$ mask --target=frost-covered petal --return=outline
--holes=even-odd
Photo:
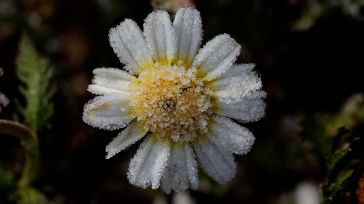
[[[112,47],[122,63],[126,64],[125,68],[133,73],[137,73],[137,72],[145,67],[149,66],[153,66],[153,60],[150,52],[148,49],[145,41],[142,32],[136,23],[132,20],[126,19],[119,25],[111,29],[110,28],[109,37],[110,43]]]
[[[186,67],[190,66],[201,44],[202,38],[202,26],[200,14],[196,9],[188,8],[182,8],[177,11],[173,24],[177,39],[177,46],[176,57],[175,61],[178,63],[184,62],[183,63]]]
[[[197,189],[199,184],[197,173],[197,163],[195,159],[195,156],[192,149],[189,144],[174,144],[171,148],[171,154],[169,158],[167,166],[163,175],[162,180],[161,186],[164,192],[169,193],[173,190],[173,191],[178,192],[184,191],[190,187],[193,189]]]
[[[219,116],[215,116],[213,120],[213,125],[211,125],[210,134],[211,141],[217,145],[222,145],[226,149],[235,154],[246,154],[251,148],[255,140],[253,135],[247,128],[243,127],[227,118]]]
[[[160,180],[162,176],[167,163],[170,152],[170,145],[165,141],[160,140],[154,137],[155,136],[151,136],[145,139],[137,151],[136,155],[132,159],[129,165],[128,176],[129,182],[134,185],[142,188],[146,188],[150,186],[154,189],[158,188],[160,184]]]
[[[265,113],[265,108],[266,104],[264,101],[265,96],[266,98],[266,93],[263,91],[259,90],[257,91],[251,92],[245,95],[239,102],[233,103],[227,103],[223,101],[218,102],[218,107],[215,111],[216,114],[232,118],[237,120],[241,122],[252,122],[257,121],[263,117],[264,117]]]
[[[129,99],[124,96],[120,94],[107,94],[109,95],[95,97],[95,98],[87,103],[84,108],[83,117],[83,121],[88,124],[92,126],[97,127],[102,129],[111,130],[119,129],[125,127],[133,118],[129,113]]]
[[[193,66],[197,68],[202,70],[203,73],[205,73],[204,80],[209,81],[214,79],[229,70],[235,61],[240,52],[240,45],[233,39],[227,34],[223,34],[217,36],[208,42],[199,52],[193,62]]]
[[[170,65],[174,59],[176,50],[176,39],[169,15],[166,11],[157,10],[149,14],[145,20],[144,27],[144,33],[147,45],[151,52],[153,59],[157,62],[164,64]]]
[[[88,86],[88,90],[92,93],[100,95],[117,93],[121,94],[128,95],[128,89],[129,85],[134,78],[135,80],[135,77],[129,74],[125,71],[115,68],[97,68],[93,70],[94,77],[91,84]]]
[[[231,68],[232,69],[230,69],[217,78],[217,79],[226,78],[224,77],[238,76],[242,76],[249,72],[253,71],[254,67],[255,69],[255,64],[253,63],[247,63],[245,64],[233,64]]]
[[[234,66],[229,70],[225,73],[220,76],[216,79],[210,82],[211,86],[214,87],[214,94],[217,98],[219,102],[220,101],[228,104],[232,103],[236,103],[240,101],[248,94],[262,88],[262,84],[261,80],[259,76],[256,72],[250,70],[255,66],[251,64],[247,64],[245,65],[238,65]]]
[[[197,156],[198,160],[202,167],[204,171],[216,181],[220,183],[226,183],[234,177],[236,173],[236,165],[233,154],[227,150],[221,145],[216,145],[209,139],[209,135],[205,138],[200,138],[199,140],[193,141],[193,147]]]
[[[127,148],[142,138],[146,135],[148,131],[137,122],[133,122],[133,123],[129,125],[126,129],[119,133],[106,147],[107,156],[105,157],[108,159],[110,158],[121,151]]]

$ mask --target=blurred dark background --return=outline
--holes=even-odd
[[[325,178],[327,171],[324,163],[325,157],[317,149],[322,147],[307,134],[301,134],[305,129],[304,123],[321,113],[336,115],[350,96],[364,91],[364,12],[363,1],[347,0],[275,0],[195,0],[195,5],[202,15],[204,35],[204,43],[218,34],[227,33],[237,40],[243,47],[239,62],[254,62],[263,80],[264,90],[268,92],[266,117],[258,122],[245,125],[253,132],[257,139],[250,153],[236,158],[239,168],[237,176],[233,181],[225,185],[218,185],[200,171],[201,190],[188,193],[196,203],[212,202],[223,203],[291,203],[294,190],[303,182],[309,182],[318,186]],[[42,55],[50,60],[55,72],[53,79],[57,85],[57,91],[53,98],[55,110],[48,127],[39,135],[42,165],[40,178],[33,185],[41,190],[52,203],[155,203],[160,199],[170,202],[174,197],[155,191],[138,189],[129,184],[126,177],[128,163],[138,145],[133,146],[110,160],[105,159],[105,147],[117,132],[107,132],[90,127],[82,122],[83,105],[94,96],[86,91],[91,79],[93,69],[99,67],[122,67],[108,42],[108,30],[126,18],[132,18],[141,26],[144,19],[153,9],[150,1],[134,0],[0,0],[0,66],[5,73],[0,79],[0,90],[10,99],[10,103],[1,114],[1,118],[14,119],[16,106],[13,99],[21,98],[18,90],[19,82],[15,74],[15,59],[21,34],[27,32]],[[21,147],[16,139],[5,136],[0,138],[0,175],[15,182],[19,175],[23,160]],[[7,195],[12,189],[11,184],[0,184],[0,203],[9,203]]]

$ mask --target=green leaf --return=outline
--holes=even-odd
[[[21,187],[12,195],[12,199],[16,201],[19,204],[44,204],[49,203],[49,202],[45,196],[40,192],[34,188],[30,187]]]
[[[28,35],[24,34],[20,41],[18,55],[16,59],[16,72],[17,76],[22,83],[19,90],[25,100],[25,106],[18,103],[18,109],[20,114],[24,120],[24,123],[35,132],[38,132],[47,125],[48,121],[53,113],[53,104],[51,99],[55,91],[55,86],[51,79],[53,75],[53,69],[51,69],[49,62],[45,59],[39,56],[35,48]]]

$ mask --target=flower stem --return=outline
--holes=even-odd
[[[18,186],[21,187],[29,186],[33,180],[37,177],[39,168],[39,162],[38,139],[36,134],[32,130],[20,123],[12,121],[6,120],[0,120],[0,134],[4,134],[14,136],[18,138],[21,142],[22,147],[24,148],[25,156],[25,162],[21,176],[18,182]]]

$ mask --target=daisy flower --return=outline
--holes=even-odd
[[[125,19],[121,24],[110,30],[109,37],[112,48],[124,66],[125,71],[115,68],[97,68],[93,70],[94,78],[88,90],[98,96],[85,105],[83,119],[88,125],[107,130],[123,129],[106,148],[107,160],[144,137],[143,141],[129,165],[127,176],[130,183],[138,187],[155,189],[161,186],[162,190],[168,193],[172,191],[182,191],[189,188],[197,189],[199,185],[197,161],[205,172],[219,183],[224,183],[232,179],[236,172],[236,165],[233,154],[247,154],[256,139],[251,132],[237,123],[257,121],[264,116],[265,104],[263,100],[267,94],[262,89],[260,77],[253,70],[254,64],[233,64],[240,52],[240,45],[227,34],[218,35],[207,43],[203,48],[199,49],[202,39],[202,26],[199,12],[191,8],[183,8],[178,10],[172,23],[169,15],[166,11],[158,10],[149,14],[144,23],[142,31],[133,20]]]

